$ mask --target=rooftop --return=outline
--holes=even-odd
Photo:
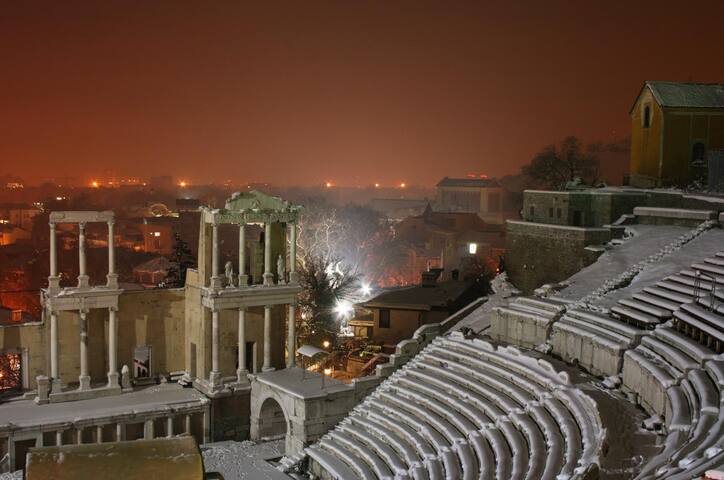
[[[459,299],[473,284],[467,281],[447,281],[438,283],[434,286],[429,287],[420,285],[391,288],[363,303],[362,306],[366,308],[377,307],[392,307],[425,310],[430,310],[434,308],[445,308]]]
[[[663,107],[713,108],[724,108],[724,84],[708,83],[685,83],[658,81],[648,81],[644,84],[650,88],[658,104]]]
[[[499,183],[496,179],[484,178],[454,178],[444,177],[437,185],[437,187],[474,187],[481,188],[498,187]]]

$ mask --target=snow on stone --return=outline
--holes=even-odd
[[[267,460],[282,457],[284,453],[284,439],[276,441],[260,443],[250,441],[236,442],[230,441],[207,444],[201,447],[206,472],[217,472],[222,474],[225,480],[274,480],[289,479],[289,477],[279,471]]]

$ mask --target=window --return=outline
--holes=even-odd
[[[10,390],[22,389],[22,384],[21,353],[11,352],[4,353],[0,353],[0,393]]]
[[[468,248],[469,254],[474,255],[477,253],[477,244],[475,243],[469,243]]]
[[[379,312],[379,328],[390,328],[390,310],[388,309],[380,309]]]
[[[561,208],[557,208],[556,213],[557,218],[560,219],[562,216],[562,212]]]
[[[642,117],[642,124],[643,128],[648,128],[650,127],[651,117],[651,110],[649,105],[645,105]]]
[[[534,217],[535,213],[535,208],[534,206],[530,206],[529,209],[529,215],[531,218]]]
[[[554,210],[551,206],[551,208],[549,208],[549,217],[551,217],[552,219]]]

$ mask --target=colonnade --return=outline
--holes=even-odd
[[[285,277],[287,272],[282,268],[277,268],[277,282],[274,281],[272,254],[272,222],[265,222],[264,227],[264,267],[262,288],[298,283],[298,275],[296,269],[296,222],[287,222],[288,238],[288,282]],[[212,307],[212,342],[211,371],[209,375],[209,382],[213,389],[221,387],[221,375],[219,363],[220,339],[219,325],[221,309]],[[247,307],[238,307],[238,357],[237,380],[243,383],[250,368],[246,363],[246,319]],[[272,304],[264,305],[263,323],[263,355],[262,372],[274,371],[271,355],[272,343]],[[296,299],[288,305],[288,321],[287,348],[289,353],[286,364],[288,368],[295,366],[296,337]],[[210,286],[212,290],[219,290],[222,284],[219,269],[219,223],[212,223],[212,264]],[[248,274],[246,274],[246,227],[242,222],[239,226],[239,272],[237,278],[237,288],[248,287]],[[279,260],[281,266],[284,260]]]
[[[63,386],[60,373],[59,350],[59,329],[58,318],[59,312],[67,309],[57,310],[51,306],[50,311],[50,377],[52,382],[51,390],[55,393],[60,392]],[[88,309],[82,307],[78,309],[79,319],[79,362],[80,366],[79,383],[79,390],[87,390],[91,388],[90,384],[88,348]],[[108,387],[119,387],[118,378],[117,348],[118,342],[117,305],[107,307],[109,322],[108,355]],[[87,272],[86,241],[86,221],[70,222],[78,224],[78,247],[79,271],[77,287],[77,292],[80,296],[86,291],[91,289]],[[49,295],[57,295],[60,290],[58,270],[56,225],[61,221],[50,221],[50,258]],[[114,220],[107,220],[108,234],[108,268],[106,288],[110,291],[117,291],[117,277],[115,267]]]

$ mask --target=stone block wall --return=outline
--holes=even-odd
[[[508,220],[507,225],[506,248],[508,252],[506,259],[506,266],[509,280],[523,292],[528,293],[546,283],[553,283],[563,281],[597,259],[597,252],[586,250],[585,246],[606,244],[612,236],[610,230],[602,228],[578,228]]]

